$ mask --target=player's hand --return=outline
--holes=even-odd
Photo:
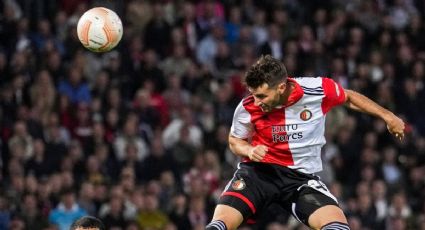
[[[403,120],[393,114],[386,119],[387,128],[392,135],[393,135],[400,140],[402,140],[404,137],[405,124]]]
[[[259,145],[252,147],[248,153],[248,155],[249,159],[256,162],[260,162],[264,157],[268,150],[268,148],[266,146],[262,145]]]

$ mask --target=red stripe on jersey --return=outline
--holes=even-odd
[[[294,80],[291,78],[289,78],[287,79],[288,83],[292,83],[294,87],[293,91],[291,93],[288,98],[288,100],[284,106],[287,107],[288,107],[294,104],[300,100],[304,94],[304,92],[299,84]]]
[[[290,166],[294,165],[294,162],[292,154],[289,148],[287,133],[285,129],[286,125],[285,118],[285,107],[289,106],[295,103],[303,96],[303,92],[300,86],[292,79],[288,80],[294,83],[295,88],[289,97],[288,102],[283,108],[278,109],[274,109],[269,113],[264,113],[259,106],[254,105],[254,100],[245,99],[243,103],[244,107],[251,116],[251,122],[254,126],[254,132],[252,136],[251,143],[252,146],[260,145],[267,145],[268,151],[262,161],[264,163],[271,163],[286,166]],[[244,158],[243,162],[250,162],[250,158]]]
[[[267,136],[266,141],[263,137],[266,135],[256,135],[253,137],[260,137],[257,139],[253,138],[252,143],[255,147],[255,145],[267,143],[268,151],[261,162],[273,163],[285,166],[290,166],[294,165],[293,157],[289,147],[287,132],[285,130],[286,125],[285,112],[284,108],[283,108],[268,114],[267,118],[269,123],[268,128],[266,132]]]
[[[232,196],[236,197],[240,199],[248,205],[254,215],[256,213],[256,209],[252,202],[246,197],[243,195],[239,193],[233,192],[225,192],[221,195],[224,196]]]
[[[325,97],[323,98],[322,105],[321,104],[323,114],[326,114],[331,108],[344,103],[345,101],[345,92],[342,86],[331,79],[329,78],[324,78],[326,77],[322,78],[322,87],[324,91]]]

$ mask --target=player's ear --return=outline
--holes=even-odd
[[[280,82],[282,83],[279,83],[277,88],[280,94],[283,94],[286,88],[286,83],[284,82]]]

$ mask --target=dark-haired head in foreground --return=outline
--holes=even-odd
[[[103,223],[97,218],[90,216],[85,216],[75,221],[71,226],[70,230],[106,230],[106,229]]]

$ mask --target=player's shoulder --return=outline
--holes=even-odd
[[[293,80],[297,82],[304,93],[304,95],[317,96],[322,96],[324,95],[323,82],[324,77],[319,76],[317,77],[300,77],[290,78]]]
[[[291,79],[297,82],[300,86],[308,88],[312,88],[321,87],[323,79],[327,77],[321,76],[311,77],[307,76],[303,76],[301,77],[291,77]]]
[[[244,97],[241,102],[242,105],[245,106],[249,105],[254,103],[254,99],[253,95],[249,95],[245,97]]]
[[[251,113],[256,111],[261,110],[259,106],[255,106],[254,101],[254,97],[253,95],[249,95],[245,97],[244,97],[239,104],[237,108],[239,110],[241,110],[246,111]]]

